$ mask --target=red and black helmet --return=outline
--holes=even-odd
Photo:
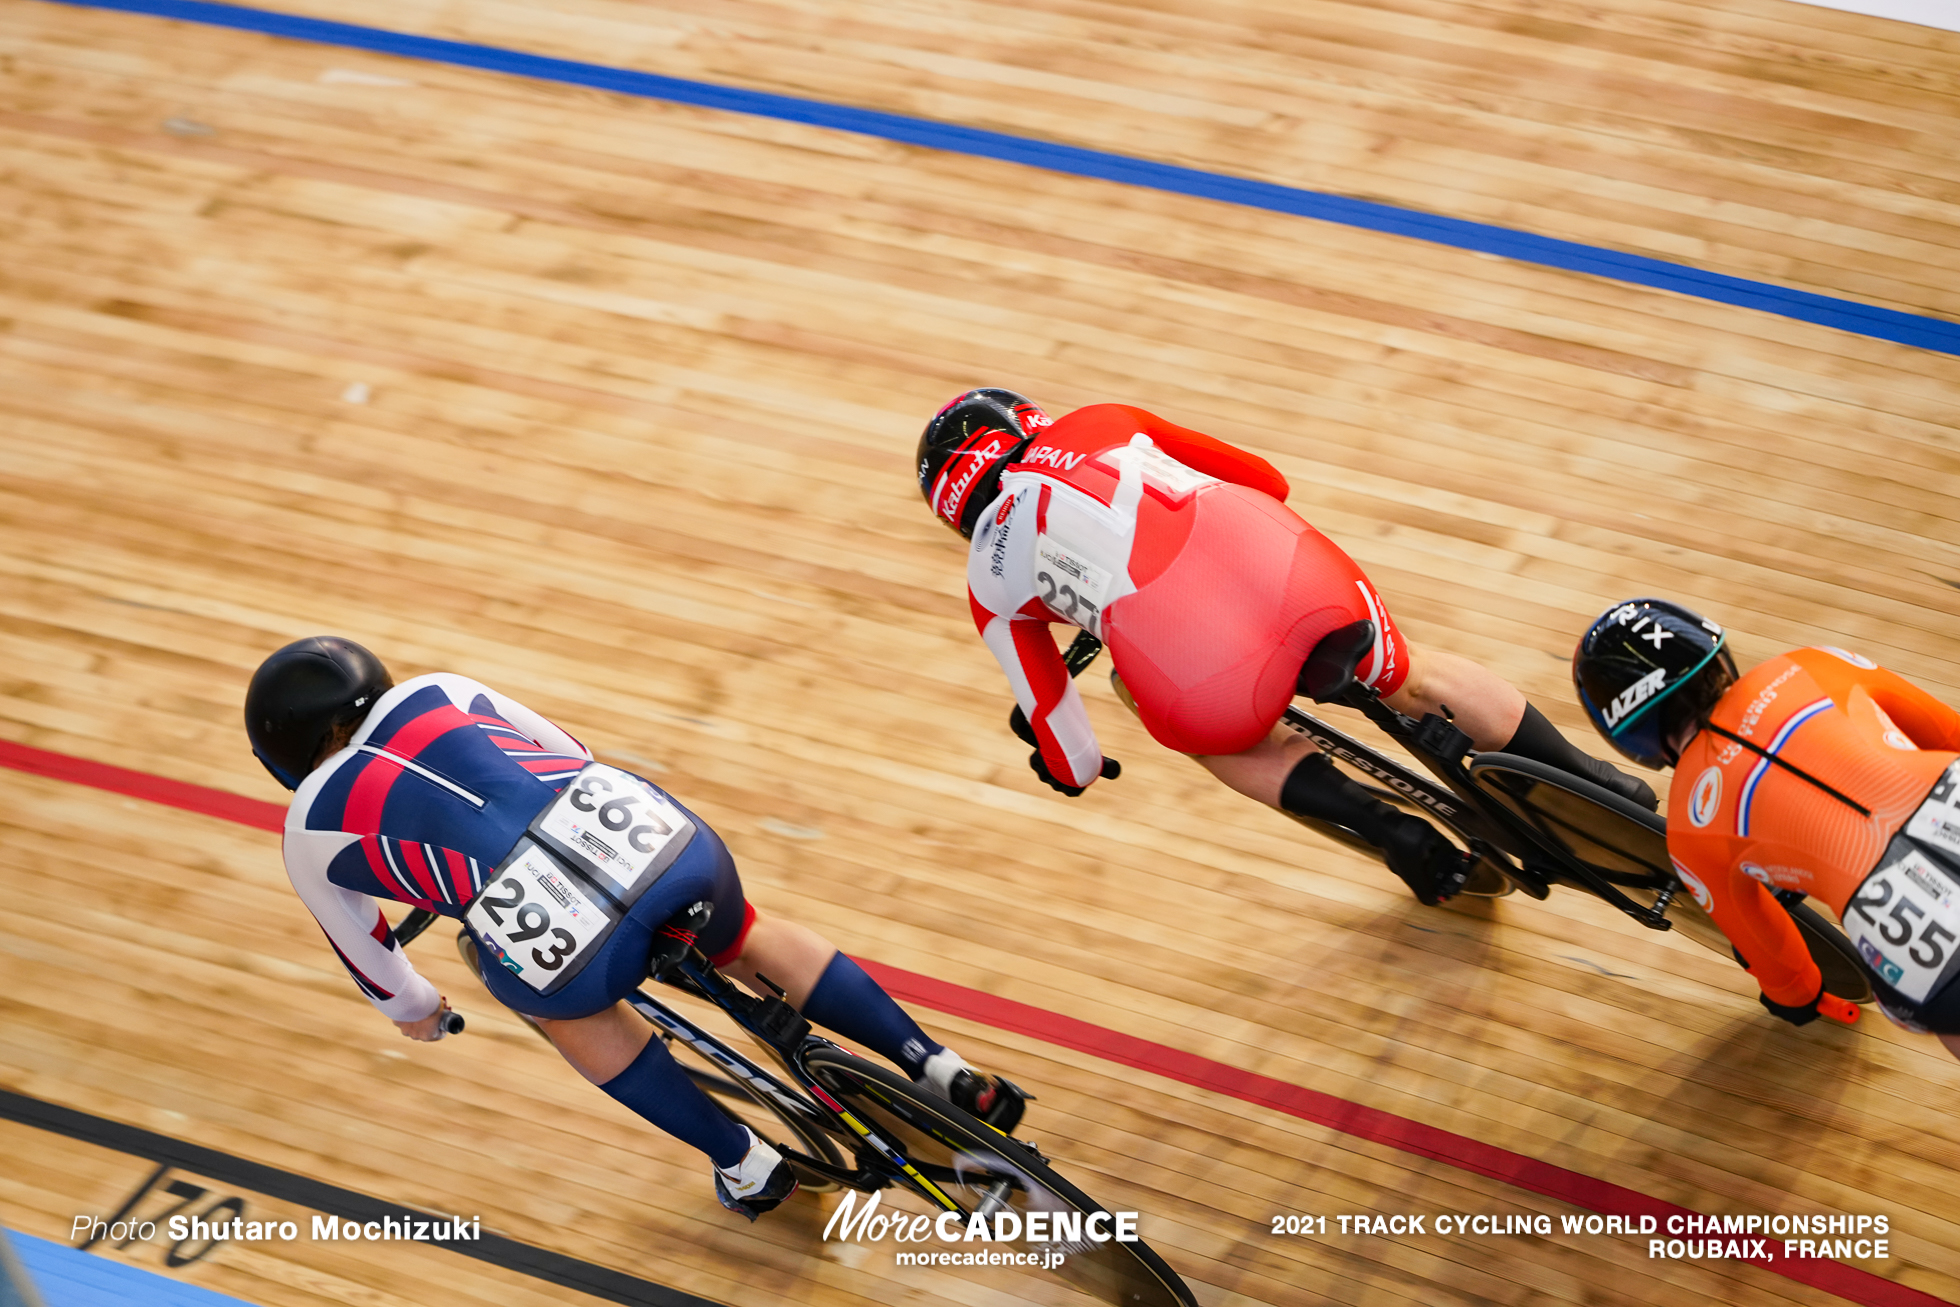
[[[918,445],[918,475],[921,492],[937,515],[969,539],[982,509],[996,497],[1001,473],[1025,451],[1035,432],[1052,422],[1043,410],[1020,394],[1000,388],[977,388],[963,393],[941,409],[926,426]]]

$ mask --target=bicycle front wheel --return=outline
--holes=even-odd
[[[868,1129],[904,1155],[914,1172],[894,1176],[943,1208],[967,1215],[1008,1211],[1016,1214],[1025,1233],[1029,1214],[1040,1214],[1052,1237],[1037,1242],[1017,1241],[1023,1251],[1061,1258],[1057,1267],[1035,1273],[1052,1275],[1099,1302],[1135,1307],[1195,1307],[1195,1299],[1177,1274],[1145,1243],[1091,1238],[1090,1230],[1114,1231],[1113,1216],[1052,1169],[1037,1153],[893,1072],[830,1045],[814,1048],[804,1057],[806,1071]]]

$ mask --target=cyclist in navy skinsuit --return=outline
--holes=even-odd
[[[649,954],[665,923],[699,902],[713,907],[696,943],[717,965],[761,995],[760,971],[809,1019],[873,1049],[977,1116],[1011,1131],[1023,1102],[1013,1087],[973,1073],[958,1055],[931,1040],[859,966],[809,929],[749,906],[727,847],[706,823],[647,781],[593,763],[589,749],[544,718],[468,677],[438,672],[394,686],[383,665],[361,646],[333,637],[314,637],[278,650],[253,676],[245,713],[255,754],[294,795],[284,833],[284,856],[290,878],[362,992],[411,1039],[439,1039],[446,1002],[406,959],[375,900],[389,898],[464,921],[478,945],[485,985],[500,1002],[534,1020],[575,1069],[618,1101],[710,1156],[719,1200],[752,1219],[790,1196],[796,1181],[775,1150],[719,1111],[621,998],[646,979]],[[551,816],[612,815],[639,813],[623,839],[589,822],[580,849],[646,864],[632,885],[598,873],[565,875],[566,860],[544,852]]]

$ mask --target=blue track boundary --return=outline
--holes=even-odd
[[[398,1205],[293,1172],[0,1088],[0,1121],[11,1121],[177,1169],[344,1220],[359,1222],[428,1220],[433,1214]],[[713,1301],[587,1261],[489,1232],[468,1240],[421,1240],[426,1247],[443,1249],[624,1307],[719,1307]],[[395,1159],[404,1167],[414,1166],[413,1155]],[[64,1300],[52,1299],[48,1307],[62,1307]]]
[[[1746,308],[1899,344],[1960,356],[1960,323],[1750,280],[1570,241],[1357,199],[927,119],[412,34],[198,0],[53,0],[80,7],[141,14],[489,71],[821,127],[1382,232]]]
[[[76,1248],[16,1231],[7,1231],[2,1237],[11,1239],[35,1286],[50,1307],[129,1307],[129,1303],[150,1307],[253,1307],[250,1301],[169,1278],[157,1272],[91,1255]]]

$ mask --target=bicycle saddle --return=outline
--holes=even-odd
[[[1336,701],[1355,684],[1355,669],[1374,647],[1378,630],[1372,621],[1364,619],[1334,630],[1320,639],[1303,664],[1297,683],[1298,692],[1318,702]]]
[[[712,915],[712,904],[702,900],[677,913],[653,933],[648,962],[648,975],[657,981],[670,969],[684,959],[695,944],[699,931],[704,929]]]

